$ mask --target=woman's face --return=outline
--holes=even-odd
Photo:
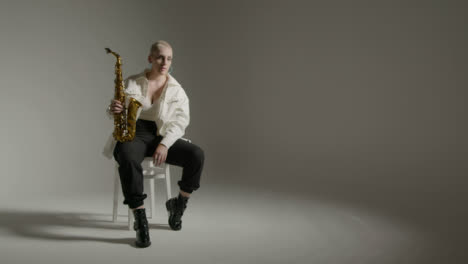
[[[171,48],[160,46],[158,51],[152,52],[154,53],[148,56],[148,60],[152,65],[152,70],[158,72],[162,74],[167,74],[172,62],[172,56],[173,58],[172,50]]]

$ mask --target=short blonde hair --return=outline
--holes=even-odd
[[[159,51],[161,46],[167,47],[171,49],[172,49],[171,45],[166,41],[162,40],[159,40],[152,44],[150,51],[150,54],[152,54],[157,51]]]

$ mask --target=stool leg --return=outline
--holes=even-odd
[[[166,163],[165,172],[166,189],[166,193],[167,199],[168,201],[171,197],[172,199],[171,190],[171,184],[170,169],[170,165]],[[168,217],[170,217],[170,213],[171,212],[167,211]]]
[[[151,207],[152,201],[151,196],[152,198],[152,193],[150,189],[149,196],[149,198],[145,200],[145,204],[144,205],[146,209],[146,213],[147,219],[148,219],[152,218],[150,212],[152,209],[152,205]],[[144,180],[145,184],[147,183],[149,188],[151,189],[151,182],[151,178],[146,178],[144,173]],[[145,191],[147,185],[145,185]]]
[[[118,205],[119,187],[119,183],[120,181],[118,169],[120,165],[116,164],[114,170],[114,184],[113,211],[113,222],[115,223],[117,219],[118,209]]]
[[[155,217],[155,207],[156,202],[155,195],[155,182],[154,178],[151,178],[149,181],[150,185],[151,205],[151,219],[154,219]]]
[[[171,184],[170,169],[170,165],[168,164],[166,164],[165,171],[166,189],[167,200],[170,200],[168,199],[172,198],[171,191]]]
[[[128,229],[131,230],[132,230],[133,217],[133,213],[131,208],[129,206],[128,211]]]

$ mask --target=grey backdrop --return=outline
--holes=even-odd
[[[289,1],[2,1],[0,11],[1,57],[0,72],[2,84],[1,109],[1,203],[13,202],[16,196],[41,194],[99,193],[112,191],[113,162],[101,156],[101,150],[114,124],[105,116],[105,109],[113,95],[114,58],[104,52],[107,46],[122,54],[124,77],[143,70],[151,43],[160,39],[168,41],[174,48],[173,75],[182,85],[190,98],[191,122],[185,135],[205,150],[206,158],[200,191],[209,183],[255,189],[277,193],[299,193],[311,197],[322,197],[359,206],[411,222],[429,230],[440,230],[446,239],[462,242],[467,239],[456,235],[468,231],[462,223],[468,219],[466,208],[468,127],[466,106],[468,29],[465,4],[461,1]]]

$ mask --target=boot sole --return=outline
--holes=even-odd
[[[151,242],[143,244],[136,242],[135,241],[136,246],[140,248],[145,248],[150,246],[151,244]]]

